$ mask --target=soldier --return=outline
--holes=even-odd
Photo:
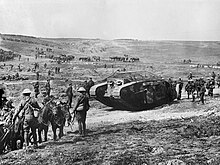
[[[201,101],[203,105],[204,103],[204,98],[206,90],[204,82],[203,84],[200,85],[202,85],[200,90],[199,93],[200,97],[200,101],[199,102]]]
[[[185,87],[185,91],[186,91],[188,95],[188,99],[189,99],[189,95],[192,94],[193,101],[192,99],[193,103],[195,100],[194,91],[195,93],[195,85],[192,79],[191,79],[189,80],[188,81],[188,82]]]
[[[213,71],[211,75],[212,78],[215,79],[216,75],[214,71]]]
[[[37,81],[34,85],[35,98],[37,98],[40,92],[39,91],[39,82]]]
[[[84,87],[81,87],[77,90],[80,94],[77,96],[76,101],[74,105],[73,112],[75,116],[78,123],[79,130],[79,134],[83,136],[85,136],[86,132],[86,119],[87,111],[88,111],[90,106],[89,103],[89,98]],[[74,116],[73,119],[74,121]]]
[[[48,79],[45,85],[45,88],[48,96],[50,96],[50,90],[51,92],[50,83],[50,79]]]
[[[90,97],[90,93],[89,92],[91,87],[94,86],[95,83],[94,82],[91,77],[90,80],[88,82],[88,93]]]
[[[83,86],[85,89],[88,94],[89,92],[89,88],[87,80],[85,80],[83,84]]]
[[[180,76],[176,86],[176,89],[178,89],[177,92],[178,93],[177,100],[180,100],[181,99],[181,95],[183,86],[183,82],[181,78]]]
[[[72,83],[69,83],[69,86],[66,91],[66,95],[68,96],[68,102],[67,102],[70,108],[71,108],[72,102],[73,93],[72,88]]]
[[[210,79],[209,77],[208,80],[209,80],[206,85],[206,87],[208,90],[208,96],[214,97],[213,96],[213,90],[215,87],[215,81],[213,77]]]
[[[192,80],[193,75],[192,77],[192,72],[190,72],[188,76],[189,81],[191,78]]]
[[[44,66],[45,69],[47,67],[47,63],[45,63]]]
[[[19,117],[24,119],[24,125],[23,123],[24,133],[24,139],[26,146],[29,146],[29,134],[30,128],[33,135],[34,147],[35,149],[37,146],[37,140],[36,129],[38,124],[37,119],[34,115],[34,111],[36,110],[39,111],[40,109],[40,107],[35,99],[30,96],[31,94],[31,93],[30,89],[26,89],[22,92],[23,98],[24,99],[20,102],[18,110],[16,111],[14,116],[13,117],[13,121],[14,123],[16,119],[19,115]]]

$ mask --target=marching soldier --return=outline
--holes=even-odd
[[[31,94],[31,93],[30,89],[26,89],[22,92],[23,98],[24,99],[20,102],[18,110],[16,111],[14,116],[13,118],[13,122],[15,122],[16,118],[19,117],[24,119],[24,125],[23,123],[24,133],[24,139],[26,146],[29,146],[29,134],[30,128],[33,135],[34,145],[35,149],[37,146],[37,137],[36,130],[38,123],[37,119],[34,115],[34,111],[36,110],[39,111],[40,109],[40,107],[35,99],[30,96]]]
[[[73,112],[75,116],[78,123],[79,130],[79,134],[83,136],[85,136],[86,132],[86,119],[87,111],[88,111],[90,106],[89,103],[89,98],[84,87],[81,87],[77,90],[80,94],[77,96],[76,101],[74,105]],[[74,121],[74,116],[73,119]]]

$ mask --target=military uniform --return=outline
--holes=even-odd
[[[215,81],[216,80],[212,79],[211,80],[210,79],[206,85],[207,90],[208,88],[208,95],[212,97],[213,97],[213,90],[215,87]]]
[[[36,99],[39,93],[39,82],[36,82],[34,85],[34,86],[35,97]]]
[[[178,91],[177,92],[178,94],[177,99],[180,100],[181,99],[181,95],[183,86],[183,83],[181,79],[179,79],[178,83],[177,81],[178,87]]]
[[[89,98],[87,94],[86,94],[86,90],[83,88],[79,88],[78,92],[85,92],[84,94],[81,93],[77,96],[75,104],[73,109],[74,111],[75,116],[78,123],[79,129],[79,134],[84,136],[86,132],[86,119],[87,111],[88,111],[90,106],[89,103]],[[81,89],[82,91],[79,90]]]
[[[68,97],[68,104],[71,109],[72,103],[73,94],[72,89],[72,84],[67,88],[66,93]]]
[[[23,123],[24,133],[24,137],[27,147],[29,144],[29,134],[30,128],[33,135],[34,145],[37,145],[37,140],[36,129],[38,125],[38,123],[37,119],[34,115],[34,110],[35,108],[39,110],[40,108],[40,107],[37,102],[34,98],[29,97],[29,99],[27,100],[22,100],[19,105],[18,111],[16,113],[15,111],[14,121],[17,116],[20,116],[18,117],[23,118],[24,124]]]
[[[51,92],[50,83],[48,80],[47,83],[45,85],[45,89],[46,91],[48,96],[50,96],[50,90]]]
[[[185,87],[185,91],[187,91],[188,96],[188,100],[189,98],[190,93],[192,96],[194,102],[195,100],[195,96],[194,95],[195,89],[195,85],[193,81],[191,80],[189,80]]]
[[[205,86],[203,85],[200,90],[199,92],[200,98],[201,103],[202,102],[203,105],[204,103],[204,98],[206,90]]]

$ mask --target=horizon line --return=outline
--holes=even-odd
[[[98,40],[107,40],[111,41],[116,40],[128,40],[145,41],[180,41],[185,42],[183,41],[187,42],[185,41],[192,42],[220,42],[220,40],[193,40],[177,39],[146,39],[146,40],[134,38],[119,38],[109,39],[95,38],[79,37],[43,37],[31,35],[24,34],[10,33],[0,33],[0,35],[4,35],[19,36],[35,38],[48,39],[77,39]]]

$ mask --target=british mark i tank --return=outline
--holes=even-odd
[[[107,78],[101,82],[91,87],[90,92],[90,96],[95,98],[95,99],[108,106],[116,109],[129,110],[146,110],[163,104],[172,102],[177,96],[175,88],[169,83],[163,79],[150,72],[142,71],[136,71],[134,72],[117,72]]]

